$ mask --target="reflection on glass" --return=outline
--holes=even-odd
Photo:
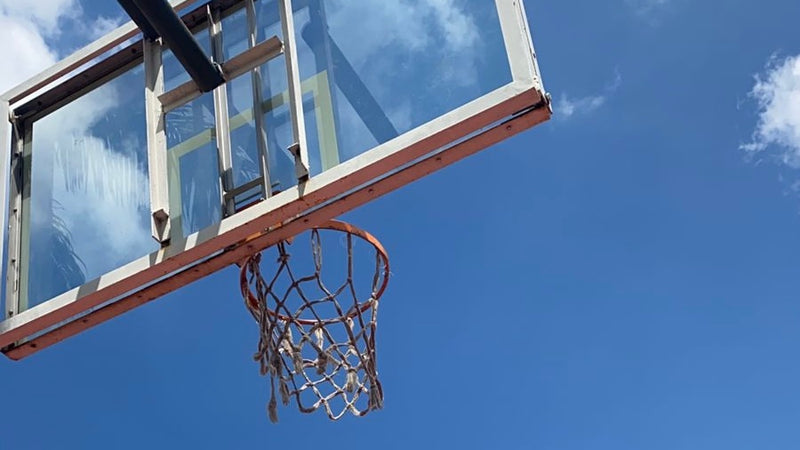
[[[214,115],[213,96],[208,93],[166,114],[169,198],[172,223],[171,228],[172,232],[187,236],[221,220],[222,208],[220,189],[219,164],[217,149]]]
[[[288,92],[280,87],[286,85],[286,77],[283,56],[265,64],[257,70],[233,80],[227,84],[230,122],[234,183],[237,188],[261,176],[258,138],[261,139],[267,151],[267,164],[273,192],[279,192],[296,184],[294,158],[287,150],[292,142],[292,133],[288,101]],[[260,112],[264,134],[259,136],[256,130],[256,116]],[[313,117],[306,116],[306,123],[313,123]],[[261,86],[257,96],[254,92],[254,86]]]
[[[223,46],[222,47],[224,60],[226,61],[248,49],[249,45],[249,27],[246,8],[240,8],[233,13],[222,20],[223,40]]]
[[[450,4],[445,11],[434,0],[387,0],[376,2],[333,0],[308,0],[296,3],[294,14],[310,168],[312,177],[509,83],[511,78],[495,2],[488,0],[464,0]],[[33,142],[27,150],[30,193],[24,200],[22,296],[32,306],[158,248],[150,235],[150,223],[143,92],[143,70],[137,67],[33,124]],[[288,151],[292,138],[285,56],[281,55],[226,84],[234,189],[261,177],[265,168],[269,174],[269,187],[275,194],[296,185],[294,157]],[[213,96],[207,94],[167,113],[168,168],[172,233],[186,236],[220,221],[223,213]],[[223,59],[229,59],[251,47],[247,8],[240,8],[223,19]],[[282,34],[276,0],[256,0],[256,43]],[[171,90],[190,79],[170,51],[163,52],[166,90]],[[209,57],[211,46],[207,28],[194,33]],[[241,196],[264,196],[256,187]]]
[[[31,162],[29,175],[30,197],[24,199],[23,259],[21,300],[23,309],[36,305],[149,253],[159,248],[151,236],[144,101],[141,90],[130,86],[145,86],[142,67],[137,67],[34,123],[29,157]]]
[[[483,0],[467,0],[444,11],[429,0],[390,0],[378,3],[344,2],[337,0],[309,0],[294,10],[310,172],[314,176],[509,83],[511,78],[495,3]],[[259,145],[267,150],[267,169],[274,194],[295,185],[294,158],[286,149],[292,144],[285,58],[281,55],[244,76],[229,82],[227,87],[230,121],[234,187],[242,186],[261,176]],[[223,53],[226,61],[251,47],[247,9],[240,8],[223,19]],[[276,0],[255,1],[257,43],[282,32]]]
[[[258,146],[256,123],[253,112],[254,104],[252,81],[249,74],[228,82],[228,109],[230,116],[230,134],[234,188],[255,183],[252,187],[239,195],[234,200],[237,209],[263,198],[261,166],[261,158]]]
[[[261,177],[260,146],[266,151],[266,169],[269,173],[272,192],[277,193],[297,184],[294,157],[288,150],[292,142],[292,131],[288,105],[288,88],[285,59],[282,55],[265,63],[256,69],[228,83],[227,92],[230,121],[234,187],[239,187]],[[227,60],[250,48],[250,37],[246,9],[240,9],[223,20],[223,53]],[[255,42],[261,42],[275,35],[281,35],[276,1],[256,1],[256,13],[258,20]],[[315,124],[313,99],[309,97],[310,101],[305,119],[307,124]],[[313,129],[309,134],[309,152],[317,154],[318,139],[313,135]],[[319,157],[312,158],[312,172],[320,173]],[[251,190],[243,194],[242,201],[262,193]],[[264,131],[261,135],[257,131],[259,127]]]
[[[315,84],[315,96],[321,93],[328,95],[333,106],[333,119],[320,128],[330,127],[332,138],[322,140],[321,158],[325,159],[325,144],[335,142],[339,160],[345,161],[511,82],[511,76],[495,2],[487,0],[468,0],[454,3],[444,10],[431,0],[388,0],[380,2],[350,2],[338,0],[308,0],[308,7],[297,10],[294,15],[302,81]]]
[[[274,192],[281,192],[297,184],[294,157],[288,150],[292,143],[292,126],[289,102],[288,87],[285,64],[285,57],[281,56],[263,65],[260,70],[261,79],[262,107],[263,118],[266,134],[270,175]]]
[[[426,123],[510,82],[511,77],[495,2],[484,0],[466,0],[445,10],[430,0],[389,0],[381,2],[347,2],[339,0],[309,0],[294,10],[311,175],[315,175]],[[291,135],[287,104],[288,100],[285,59],[280,57],[265,64],[251,76],[261,79],[261,92],[256,92],[245,82],[229,87],[229,97],[254,98],[263,105],[270,175],[277,192],[294,184],[293,158],[286,151]],[[227,18],[223,26],[226,59],[248,49],[247,15],[241,10]],[[276,0],[260,0],[256,2],[257,42],[282,33]],[[242,154],[254,155],[241,150],[255,151],[255,137],[233,136]]]
[[[277,36],[283,41],[282,27],[280,21],[278,4],[276,0],[256,0],[255,4],[256,12],[256,20],[258,25],[257,38],[257,42],[262,42],[273,36]]]
[[[273,192],[277,193],[295,185],[296,179],[294,157],[288,150],[292,142],[292,125],[289,107],[289,97],[286,85],[285,59],[281,56],[263,65],[257,70],[229,82],[227,87],[235,186],[240,186],[260,176],[258,139],[263,139],[267,154],[267,163]],[[318,76],[303,83],[304,115],[309,153],[311,174],[315,175],[326,169],[338,164],[338,155],[332,121],[332,105],[329,94],[318,91]],[[260,113],[264,136],[257,135],[255,115]],[[253,85],[260,86],[258,93],[253,92]]]

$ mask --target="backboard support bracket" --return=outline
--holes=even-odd
[[[153,220],[158,242],[163,246],[169,245],[170,241],[169,234],[170,218],[169,214],[162,208],[152,213]]]
[[[295,171],[296,177],[299,183],[305,183],[309,178],[309,169],[303,160],[301,147],[299,143],[295,143],[288,147],[288,151],[293,155],[295,163]]]
[[[165,114],[161,103],[158,98],[164,91],[164,71],[162,57],[163,46],[161,39],[147,40],[144,43],[143,57],[146,68],[145,93],[145,101],[147,120],[147,142],[148,164],[152,218],[151,229],[152,237],[164,247],[170,242],[171,226],[168,194],[169,190],[167,171],[168,164],[167,160],[166,143]]]
[[[285,39],[284,45],[289,97],[289,107],[291,116],[293,143],[287,150],[294,156],[296,177],[301,185],[308,180],[310,171],[304,111],[298,54],[295,39]],[[292,0],[278,0],[283,36],[296,36],[295,30]]]
[[[184,23],[167,0],[118,0],[134,22],[138,25],[148,39],[152,40],[160,36],[198,86],[202,92],[209,92],[226,82],[219,66],[215,64],[210,60]]]

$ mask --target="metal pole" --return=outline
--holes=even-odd
[[[286,61],[288,88],[290,100],[289,104],[292,123],[293,143],[288,150],[294,155],[296,176],[300,183],[307,181],[309,176],[309,161],[306,137],[305,118],[303,109],[302,92],[298,60],[292,4],[292,0],[280,0],[279,4],[284,41],[284,52]]]
[[[164,91],[164,73],[162,59],[162,49],[161,42],[157,40],[144,40],[144,65],[146,77],[145,100],[146,109],[147,131],[148,171],[150,187],[151,215],[151,228],[154,239],[163,245],[167,244],[170,239],[170,215],[169,198],[167,149],[165,123],[165,116],[161,103],[158,98]]]
[[[202,92],[208,92],[225,82],[224,78],[219,67],[211,62],[186,26],[169,3],[165,0],[118,0],[123,7],[131,1],[138,11],[131,15],[132,19],[146,22],[143,33],[154,32],[161,37],[198,86]]]
[[[234,189],[233,161],[230,137],[229,115],[227,91],[227,85],[222,85],[213,90],[215,118],[215,126],[220,176],[220,198],[223,218],[235,214],[235,198],[227,198],[226,194]],[[215,61],[223,62],[223,34],[220,13],[216,10],[212,10],[210,3],[207,7],[210,39],[212,46],[212,56]]]

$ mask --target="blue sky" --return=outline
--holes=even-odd
[[[800,171],[800,41],[795,30],[800,4],[785,0],[706,2],[679,0],[630,0],[551,2],[527,0],[526,4],[545,82],[557,110],[554,120],[348,214],[345,218],[377,235],[389,251],[394,274],[381,309],[378,345],[386,409],[364,418],[331,423],[322,415],[304,416],[286,407],[277,426],[266,420],[267,383],[251,360],[258,334],[238,295],[236,270],[228,269],[19,363],[0,359],[0,449],[244,448],[297,445],[298,440],[331,448],[371,448],[690,449],[794,449],[800,447],[800,358],[800,280]],[[15,1],[0,0],[1,53],[20,65],[0,67],[0,81],[5,89],[86,43],[121,17],[115,1],[46,0],[23,9]],[[459,6],[456,0],[431,3]]]

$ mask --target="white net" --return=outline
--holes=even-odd
[[[376,367],[375,336],[377,324],[378,302],[387,284],[389,273],[388,259],[380,243],[367,233],[341,222],[329,222],[326,226],[311,230],[310,241],[312,264],[308,274],[300,274],[293,266],[288,241],[275,246],[277,269],[275,275],[267,279],[262,275],[261,266],[265,253],[254,255],[242,265],[241,284],[246,306],[259,325],[260,339],[254,359],[260,363],[262,375],[269,375],[271,393],[268,408],[270,421],[278,422],[277,401],[287,405],[294,399],[302,413],[310,413],[323,408],[330,419],[338,420],[348,412],[361,417],[372,411],[383,407],[383,394]],[[326,283],[323,268],[321,232],[336,235],[346,251],[346,261],[339,281],[330,288]],[[362,280],[357,275],[354,249],[356,240],[365,241],[374,254],[374,260],[369,266],[369,292],[359,298],[356,282]]]

